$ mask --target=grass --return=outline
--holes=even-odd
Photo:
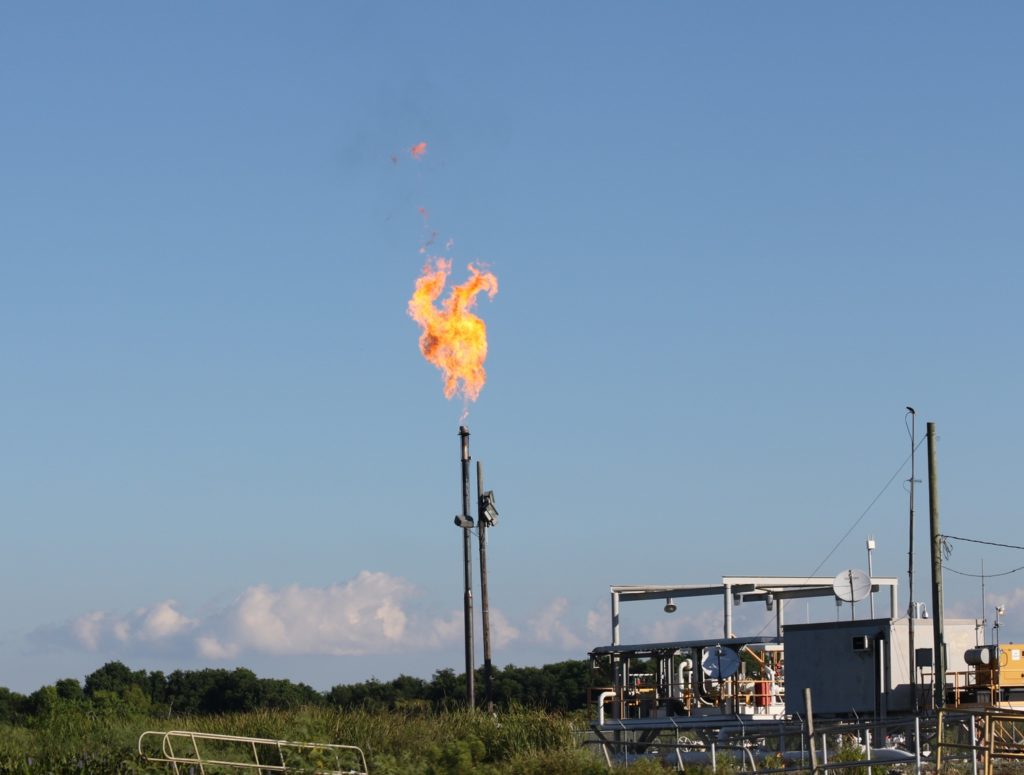
[[[92,712],[76,707],[64,707],[27,727],[0,726],[0,774],[72,773],[76,775],[139,775],[171,772],[169,765],[148,763],[135,752],[139,735],[145,730],[185,730],[292,741],[357,745],[364,750],[372,775],[594,775],[608,771],[601,757],[579,745],[588,723],[586,714],[556,714],[520,708],[493,715],[455,711],[434,714],[415,708],[400,712],[306,708],[290,710],[270,710],[216,716],[157,719],[141,714]],[[634,774],[664,771],[647,761],[623,769]]]

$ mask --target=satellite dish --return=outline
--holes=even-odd
[[[701,663],[704,675],[709,678],[717,680],[728,678],[735,674],[740,666],[740,659],[738,653],[730,648],[717,645],[704,648]]]
[[[845,602],[854,603],[864,599],[870,593],[872,585],[870,577],[863,571],[855,569],[848,569],[837,574],[833,581],[833,589],[836,597]]]

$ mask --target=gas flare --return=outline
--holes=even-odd
[[[498,292],[498,284],[495,275],[468,264],[471,277],[464,284],[452,287],[440,310],[435,305],[444,289],[451,271],[451,261],[441,258],[435,258],[425,265],[421,277],[417,279],[413,295],[408,303],[408,313],[423,329],[419,342],[420,350],[426,359],[442,370],[444,377],[444,394],[448,399],[460,392],[467,401],[476,400],[486,380],[486,373],[483,366],[487,353],[486,327],[484,321],[472,312],[478,294],[485,291],[491,299]]]
[[[424,141],[418,143],[410,148],[410,152],[411,156],[415,159],[419,159],[426,153],[427,143]]]

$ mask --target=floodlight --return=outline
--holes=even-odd
[[[493,491],[487,491],[481,495],[479,507],[481,521],[491,527],[495,526],[497,522],[498,514],[495,503],[495,499]]]

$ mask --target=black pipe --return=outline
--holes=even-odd
[[[473,636],[472,546],[471,539],[471,531],[473,524],[470,508],[470,479],[469,432],[467,426],[460,426],[462,483],[462,495],[463,505],[462,512],[464,575],[464,617],[465,639],[466,691],[467,707],[472,710],[475,706],[474,667],[475,662]]]

